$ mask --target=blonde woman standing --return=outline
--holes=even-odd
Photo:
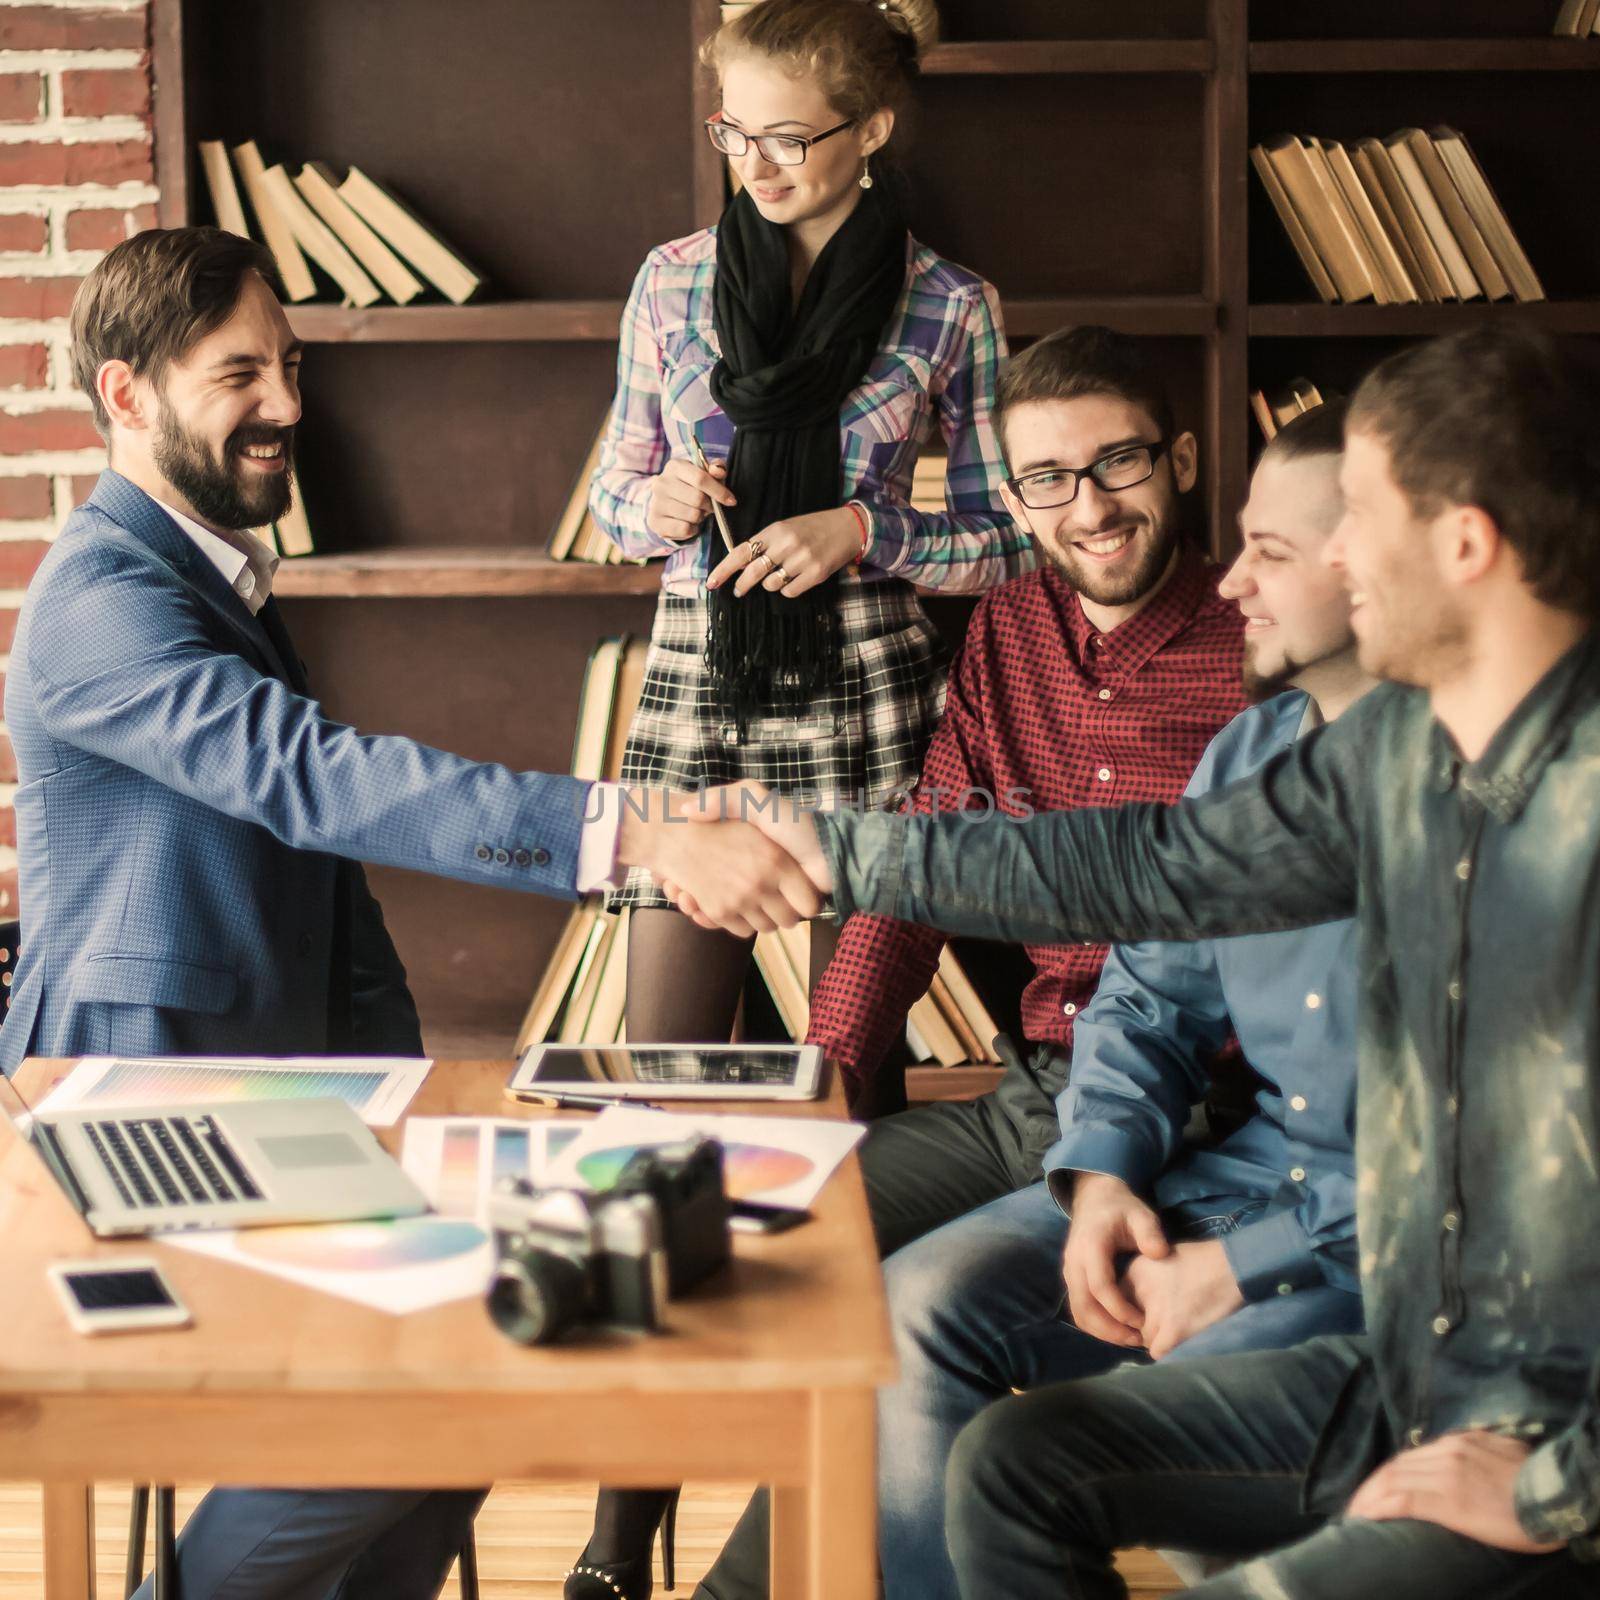
[[[637,277],[621,327],[618,389],[590,498],[596,519],[627,557],[667,557],[639,709],[628,735],[622,776],[627,784],[676,791],[755,778],[776,792],[879,805],[913,781],[944,700],[946,655],[914,589],[977,593],[1033,565],[1030,542],[1001,509],[1002,458],[989,420],[997,365],[1006,352],[994,289],[911,238],[882,158],[936,26],[933,0],[763,0],[708,38],[701,57],[719,75],[723,103],[706,130],[742,185],[717,226],[652,250]],[[631,909],[626,1029],[633,1040],[699,1041],[729,1038],[757,922],[743,936],[702,930],[676,911],[646,873],[633,873],[611,902]],[[669,1572],[675,1493],[602,1491],[594,1533],[565,1585],[568,1600],[641,1600],[650,1593],[653,1534],[662,1521]],[[917,454],[938,428],[948,451],[945,511],[919,513],[908,500]],[[813,924],[813,980],[833,951],[833,928]]]

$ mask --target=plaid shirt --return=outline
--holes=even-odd
[[[1176,802],[1212,737],[1246,704],[1241,685],[1242,615],[1216,593],[1218,570],[1187,548],[1169,581],[1142,611],[1104,635],[1087,620],[1077,594],[1055,569],[1049,566],[986,595],[974,612],[911,808],[917,811],[985,808],[985,794],[1013,815],[1142,801]],[[876,915],[855,915],[845,925],[837,951],[812,998],[808,1041],[823,1046],[853,1084],[871,1076],[935,973],[945,936],[936,931]],[[1028,1040],[1070,1047],[1076,1015],[1095,992],[1108,947],[1077,943],[1027,946],[1036,973],[1022,997],[1022,1021]]]
[[[870,514],[871,544],[860,574],[867,582],[891,575],[930,591],[979,593],[1033,566],[1031,542],[1001,510],[998,486],[1006,473],[991,417],[997,365],[1006,352],[997,296],[991,285],[908,238],[908,280],[879,349],[841,412],[841,503],[855,499]],[[708,379],[721,352],[712,323],[717,231],[714,226],[651,251],[635,280],[621,323],[617,390],[589,498],[594,517],[627,558],[667,557],[663,587],[686,596],[703,593],[714,541],[704,536],[680,545],[655,534],[645,525],[650,485],[672,455],[689,458],[696,435],[710,460],[727,458],[735,429],[711,396]],[[921,513],[908,505],[914,464],[936,421],[947,444],[946,513]]]

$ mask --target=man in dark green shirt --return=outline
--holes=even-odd
[[[1600,1595],[1600,616],[1600,368],[1591,351],[1498,323],[1391,356],[1352,401],[1341,480],[1348,508],[1325,557],[1347,576],[1363,667],[1391,682],[1236,786],[1183,804],[1003,817],[819,816],[807,866],[845,914],[861,910],[1011,941],[1189,939],[1272,931],[1356,915],[1362,937],[1357,1159],[1360,1260],[1369,1334],[1319,1339],[1294,1350],[1139,1369],[1000,1401],[963,1432],[948,1477],[949,1546],[967,1597],[1111,1599],[1126,1593],[1108,1551],[1137,1542],[1207,1549],[1242,1561],[1192,1593],[1210,1600],[1516,1600]],[[785,816],[767,826],[803,854],[811,819]]]

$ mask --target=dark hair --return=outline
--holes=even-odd
[[[1026,403],[1071,399],[1090,394],[1110,394],[1146,411],[1163,439],[1171,439],[1174,425],[1173,409],[1166,386],[1147,360],[1140,340],[1102,326],[1085,325],[1055,330],[1003,364],[997,385],[993,419],[1003,447],[1005,418],[1012,409]]]
[[[1285,463],[1313,457],[1343,455],[1348,402],[1344,398],[1334,398],[1290,419],[1265,446],[1261,459]]]
[[[1520,559],[1525,580],[1540,602],[1592,620],[1600,613],[1600,357],[1576,341],[1508,324],[1489,324],[1401,350],[1367,375],[1350,404],[1347,431],[1374,435],[1388,448],[1390,472],[1418,517],[1430,517],[1448,505],[1477,506],[1490,517]]]
[[[872,0],[762,0],[737,14],[706,39],[700,51],[702,63],[721,75],[728,61],[746,53],[768,56],[798,75],[817,82],[830,104],[851,121],[862,121],[883,107],[903,111],[917,75],[921,52],[936,40],[938,17],[933,0],[886,0],[881,6]]]
[[[108,360],[125,360],[136,375],[159,380],[169,363],[182,357],[196,342],[223,324],[237,307],[248,273],[256,272],[281,296],[281,287],[273,257],[264,245],[210,226],[146,230],[118,244],[95,266],[78,290],[71,309],[71,357],[75,380],[92,401],[95,425],[103,437],[109,437],[110,422],[95,387],[99,368]]]

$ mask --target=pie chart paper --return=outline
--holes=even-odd
[[[696,1134],[717,1138],[724,1144],[726,1188],[731,1197],[802,1208],[809,1208],[834,1170],[865,1134],[860,1124],[800,1117],[772,1117],[663,1112],[630,1107],[607,1108],[549,1165],[544,1182],[600,1190],[610,1187],[636,1151],[677,1142]]]

